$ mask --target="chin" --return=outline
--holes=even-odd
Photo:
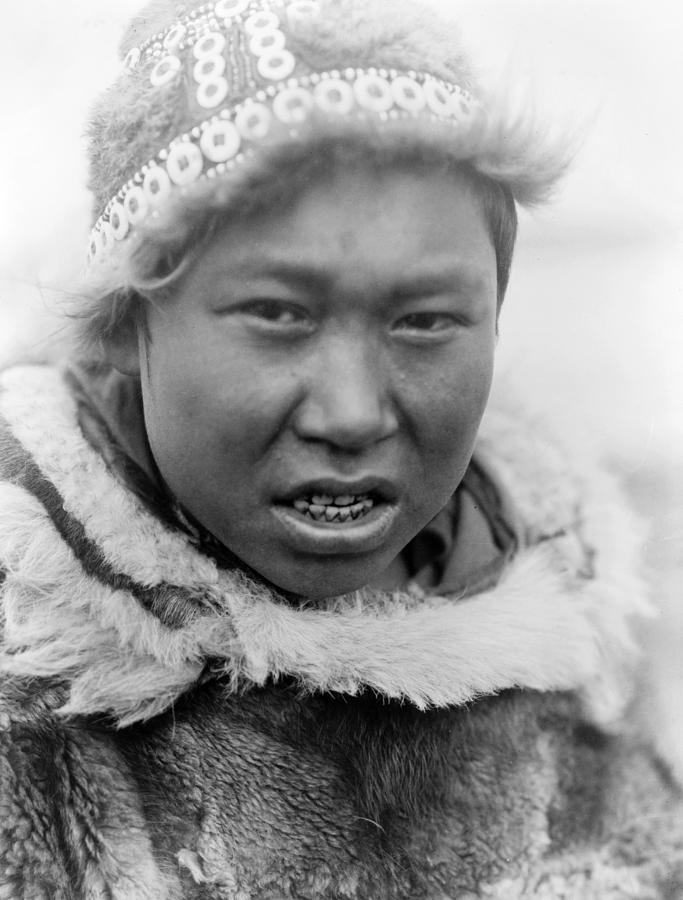
[[[379,577],[386,568],[389,563],[373,564],[355,560],[335,562],[327,559],[322,565],[308,565],[303,569],[282,573],[278,573],[278,577],[269,579],[277,588],[304,601],[317,603],[362,589]]]

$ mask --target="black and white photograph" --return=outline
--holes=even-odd
[[[0,161],[0,900],[683,900],[683,11],[671,0],[177,0],[37,0],[4,9],[0,89],[5,120]]]

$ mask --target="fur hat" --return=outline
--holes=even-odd
[[[529,116],[513,114],[499,99],[480,95],[458,37],[431,9],[410,0],[212,0],[206,3],[153,0],[130,25],[121,46],[124,71],[94,107],[90,125],[90,186],[95,198],[95,220],[90,247],[91,258],[114,260],[184,205],[194,202],[228,205],[235,200],[237,186],[296,152],[310,154],[316,143],[347,140],[381,148],[384,154],[434,154],[467,162],[475,171],[505,186],[519,204],[535,203],[544,197],[565,166],[565,154],[543,142]]]

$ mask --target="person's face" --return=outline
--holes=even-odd
[[[140,338],[141,372],[146,426],[153,455],[165,482],[183,506],[236,556],[275,586],[316,600],[354,590],[379,577],[416,533],[444,506],[465,472],[490,389],[496,330],[496,257],[479,204],[464,180],[397,171],[376,175],[354,171],[310,186],[291,208],[229,225],[213,238],[167,302],[149,309],[148,338]]]

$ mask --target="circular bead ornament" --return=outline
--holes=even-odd
[[[176,51],[184,39],[187,33],[187,28],[181,23],[177,23],[168,33],[164,39],[163,43],[165,48],[170,52]]]
[[[387,112],[394,106],[394,99],[391,86],[387,79],[378,75],[364,74],[357,77],[353,86],[356,99],[359,105],[364,109],[374,112]]]
[[[288,125],[295,125],[303,122],[307,119],[313,104],[313,98],[309,90],[301,87],[293,87],[282,90],[275,98],[273,102],[273,112],[280,121]]]
[[[126,55],[124,62],[124,68],[130,72],[134,70],[138,64],[141,58],[141,52],[139,48],[133,47]]]
[[[272,31],[279,28],[280,22],[276,14],[272,12],[264,11],[249,16],[244,24],[244,28],[247,34],[251,36],[266,31]]]
[[[211,55],[197,61],[193,69],[193,76],[196,82],[201,84],[205,81],[214,79],[220,76],[225,72],[226,66],[226,61],[224,56],[220,55]]]
[[[201,37],[193,47],[193,54],[196,60],[202,60],[222,53],[225,47],[226,41],[225,36],[219,32],[208,32]]]
[[[150,81],[153,86],[158,87],[168,83],[174,79],[181,68],[181,62],[179,58],[169,54],[158,61],[150,73]]]
[[[278,29],[274,29],[269,31],[258,32],[251,37],[249,44],[249,49],[252,54],[259,57],[268,52],[285,49],[286,39],[284,33]]]
[[[123,204],[128,220],[131,225],[136,225],[143,221],[147,214],[149,207],[148,201],[144,191],[141,187],[135,186],[128,190],[124,199]]]
[[[252,141],[258,141],[266,138],[270,130],[272,119],[272,115],[270,109],[262,103],[253,102],[244,105],[237,113],[235,117],[235,124],[240,134],[245,140]]]
[[[103,251],[113,243],[114,239],[114,232],[113,228],[109,222],[103,221],[100,227],[100,249]]]
[[[314,89],[314,100],[319,109],[327,114],[336,115],[345,115],[350,113],[354,107],[355,103],[353,87],[347,82],[341,79],[331,78],[319,82]]]
[[[280,81],[290,76],[294,70],[296,65],[296,60],[292,53],[285,49],[282,50],[268,51],[258,58],[257,67],[259,73],[263,78],[273,81]]]
[[[199,105],[206,109],[212,109],[219,105],[227,96],[229,88],[227,80],[221,76],[204,80],[198,87],[196,98]]]
[[[290,25],[298,23],[319,15],[320,11],[320,5],[314,0],[295,0],[295,2],[289,4],[286,10],[287,15]]]
[[[463,122],[470,118],[474,113],[474,106],[470,97],[460,90],[457,90],[452,96],[452,114],[459,122]]]
[[[128,233],[130,226],[128,216],[122,204],[116,201],[110,210],[109,219],[115,240],[122,240]]]
[[[198,146],[188,141],[182,141],[170,149],[166,165],[169,176],[175,185],[186,185],[196,181],[203,169],[204,162],[202,153]]]
[[[158,205],[171,190],[171,182],[167,171],[159,165],[153,165],[148,170],[144,178],[142,187],[149,204],[153,206]]]
[[[393,80],[391,85],[394,101],[399,108],[412,113],[420,112],[425,106],[427,101],[422,85],[414,79],[407,76],[397,76]]]
[[[219,0],[214,7],[214,12],[217,17],[224,19],[231,19],[240,15],[248,9],[249,5],[249,0]]]
[[[200,140],[200,147],[205,157],[212,162],[220,163],[232,158],[238,153],[241,143],[241,137],[239,131],[232,122],[225,120],[217,120],[209,125],[204,131]]]
[[[427,104],[432,112],[439,116],[446,117],[452,115],[453,109],[452,96],[446,87],[434,79],[425,79],[423,88]]]

